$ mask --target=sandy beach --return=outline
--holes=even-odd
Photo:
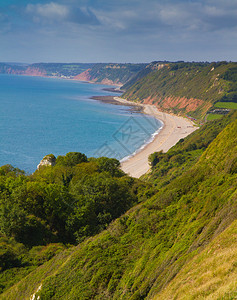
[[[118,97],[114,97],[114,100],[118,101],[124,104],[139,105],[143,107],[144,113],[148,114],[158,119],[163,122],[163,127],[160,131],[155,137],[153,141],[147,145],[133,156],[121,163],[121,169],[125,172],[134,177],[138,178],[142,175],[148,172],[150,168],[148,161],[148,156],[152,153],[157,152],[162,150],[166,152],[173,146],[182,138],[187,136],[199,127],[193,125],[191,121],[185,118],[165,113],[158,110],[155,106],[146,104],[138,104]]]

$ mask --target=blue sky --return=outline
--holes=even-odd
[[[204,61],[227,60],[237,61],[237,0],[118,0],[0,0],[0,61],[17,62],[147,62],[155,60],[167,60]]]

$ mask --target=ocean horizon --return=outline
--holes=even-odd
[[[111,86],[82,82],[64,79],[10,75],[0,75],[0,166],[10,164],[29,173],[34,172],[41,159],[47,154],[64,155],[69,152],[80,152],[85,154],[89,157],[107,156],[116,158],[120,160],[130,156],[151,141],[152,137],[162,124],[154,118],[135,111],[130,107],[122,105],[115,105],[90,99],[93,96],[104,96],[111,95],[118,96],[118,94],[103,90]]]

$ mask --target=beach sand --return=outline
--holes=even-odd
[[[114,100],[118,101],[124,104],[137,105],[142,106],[145,113],[154,117],[163,122],[163,127],[160,131],[155,137],[153,141],[145,146],[142,150],[138,151],[135,155],[129,158],[125,161],[121,163],[121,169],[128,174],[133,177],[138,178],[149,171],[150,167],[148,160],[149,155],[162,150],[166,152],[173,146],[182,138],[186,137],[198,128],[189,120],[185,118],[173,115],[159,111],[155,106],[146,104],[138,104],[118,97],[114,97]]]

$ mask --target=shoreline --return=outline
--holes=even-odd
[[[107,96],[94,96],[90,97],[90,99],[100,101],[104,103],[116,105],[119,105],[128,106],[128,109],[129,107],[131,111],[136,112],[142,112],[144,111],[144,107],[140,106],[141,105],[132,104],[128,102],[122,103],[123,102],[116,100],[117,96],[109,96],[105,95]],[[121,99],[120,97],[119,99]]]
[[[154,117],[163,123],[163,126],[156,131],[153,135],[153,140],[135,151],[131,156],[126,157],[120,161],[121,163],[121,169],[126,173],[133,177],[139,178],[141,176],[145,174],[150,170],[150,166],[148,160],[149,155],[155,152],[162,151],[166,152],[178,142],[182,138],[184,138],[199,128],[193,125],[193,123],[188,119],[179,116],[173,115],[159,111],[154,105],[146,104],[135,103],[115,96],[114,100],[122,104],[141,107],[144,113],[153,117]]]
[[[144,144],[137,150],[121,160],[121,169],[126,173],[133,177],[139,178],[141,176],[145,174],[150,170],[150,166],[148,160],[149,155],[155,152],[162,151],[166,152],[182,138],[187,136],[199,127],[194,126],[191,120],[159,111],[154,105],[137,103],[115,96],[94,96],[89,99],[96,100],[112,104],[128,106],[134,113],[141,112],[156,118],[163,123],[163,126],[151,135],[151,140]],[[73,80],[75,79],[39,75],[21,74],[7,74],[10,75],[36,77],[69,80]],[[85,83],[102,84],[88,81],[75,80],[76,81]],[[119,88],[109,88],[104,90],[115,92],[113,89],[118,90]]]

